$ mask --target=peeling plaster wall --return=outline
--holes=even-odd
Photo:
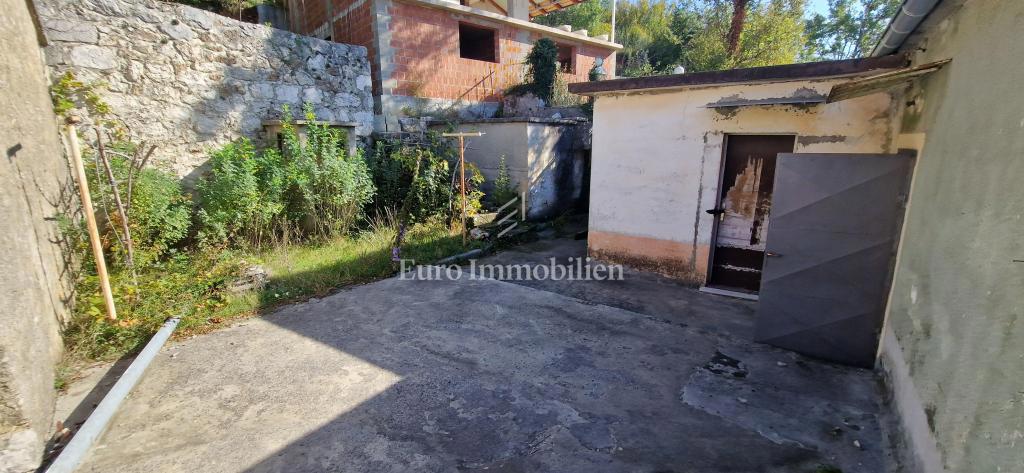
[[[899,145],[919,151],[892,292],[881,357],[906,436],[906,448],[914,457],[906,472],[1024,472],[1024,264],[1024,191],[1024,100],[1020,82],[1024,74],[1020,38],[1024,36],[1024,2],[977,0],[968,2],[946,1],[934,12],[908,50],[916,51],[915,65],[952,57],[950,65],[918,82],[901,102],[912,102],[900,126]]]
[[[593,256],[658,271],[699,285],[705,281],[714,217],[703,211],[715,207],[725,134],[796,134],[796,152],[849,153],[885,153],[895,151],[891,135],[894,104],[889,94],[878,94],[833,104],[809,106],[782,105],[718,109],[705,108],[706,104],[727,100],[749,100],[827,94],[831,87],[844,79],[736,85],[598,96],[595,104],[589,235],[589,250]]]

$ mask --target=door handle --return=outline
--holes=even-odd
[[[722,208],[716,208],[714,209],[709,209],[705,210],[706,213],[712,215],[719,215],[724,213],[726,209]]]
[[[766,251],[765,254],[766,257],[781,257],[784,255],[780,254]]]

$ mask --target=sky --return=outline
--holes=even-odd
[[[816,13],[826,14],[828,9],[828,4],[827,0],[808,0],[807,5],[805,12],[805,16],[809,17]]]

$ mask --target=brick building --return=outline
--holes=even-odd
[[[621,46],[608,41],[606,35],[591,38],[585,30],[573,31],[531,23],[530,19],[585,0],[464,0],[460,3],[444,0],[289,0],[290,26],[294,32],[345,43],[366,46],[371,60],[376,121],[378,129],[395,129],[400,116],[432,110],[454,110],[464,117],[491,117],[496,112],[506,89],[521,82],[525,70],[523,60],[534,42],[541,38],[550,38],[559,45],[562,68],[569,83],[585,81],[598,59],[608,75],[614,75],[615,53]]]

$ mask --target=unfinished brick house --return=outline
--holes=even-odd
[[[504,91],[522,81],[524,72],[523,62],[533,43],[542,38],[550,38],[559,45],[561,66],[568,83],[585,81],[598,60],[608,76],[614,76],[615,54],[622,46],[608,41],[606,35],[591,38],[585,30],[573,31],[531,23],[531,19],[586,0],[464,0],[460,3],[446,0],[288,0],[290,26],[293,32],[340,42],[365,46],[368,50],[371,63],[377,129],[397,129],[397,118],[430,110],[449,110],[467,118],[491,117],[498,110]]]

